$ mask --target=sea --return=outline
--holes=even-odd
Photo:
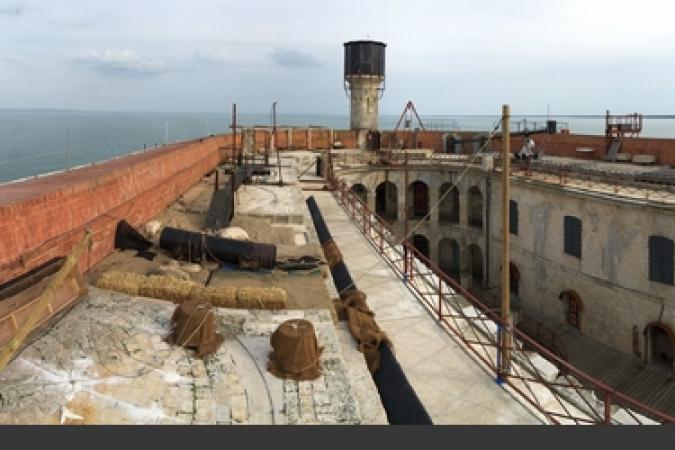
[[[55,110],[0,109],[0,183],[36,176],[105,160],[140,150],[153,148],[171,143],[230,131],[231,118],[230,113],[130,112]],[[604,115],[572,116],[512,116],[512,129],[523,127],[533,128],[543,126],[547,119],[556,120],[559,126],[567,127],[574,133],[604,135]],[[497,115],[450,115],[446,116],[422,116],[426,129],[456,131],[491,131],[499,120]],[[300,126],[310,125],[344,129],[349,127],[349,115],[278,114],[277,125]],[[675,116],[645,116],[642,136],[675,138]],[[237,123],[243,125],[271,125],[270,114],[238,114]],[[380,115],[380,129],[394,129],[398,120],[398,115]]]

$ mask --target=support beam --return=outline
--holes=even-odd
[[[509,269],[510,259],[509,228],[509,198],[510,154],[510,132],[509,128],[510,113],[510,109],[509,105],[503,105],[502,114],[502,226],[502,267],[501,271],[502,281],[501,285],[502,289],[501,313],[504,326],[501,329],[501,340],[500,378],[504,380],[508,375],[511,359],[512,336],[510,332],[505,326],[510,326],[510,273]]]

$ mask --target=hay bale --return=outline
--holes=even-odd
[[[168,300],[179,304],[188,301],[192,299],[192,292],[196,286],[193,282],[180,280],[164,275],[153,275],[145,278],[139,290],[139,294],[142,296]]]
[[[136,273],[119,271],[120,270],[110,270],[103,273],[96,282],[96,286],[102,289],[111,290],[127,294],[132,296],[136,296],[140,295],[140,287],[146,278],[144,276]]]
[[[178,280],[187,281],[191,281],[190,275],[186,271],[182,270],[179,266],[169,265],[164,265],[152,270],[147,273],[148,276],[166,276]]]
[[[233,308],[237,307],[236,297],[237,289],[234,287],[206,287],[196,286],[192,293],[193,300],[206,301],[216,307]]]
[[[284,289],[275,287],[270,288],[264,287],[240,287],[236,293],[236,302],[237,308],[252,309],[284,309],[287,307],[288,297],[287,293]]]

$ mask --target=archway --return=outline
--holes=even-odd
[[[468,201],[469,215],[468,219],[469,225],[475,227],[482,228],[483,224],[483,197],[481,192],[479,188],[473,185],[469,190],[469,196]]]
[[[471,278],[471,287],[482,287],[483,283],[483,257],[481,248],[474,244],[469,245],[469,263]]]
[[[438,255],[439,263],[439,267],[450,277],[458,281],[460,277],[460,248],[458,243],[454,239],[448,238],[444,238],[439,243]]]
[[[669,326],[664,323],[650,323],[646,328],[647,342],[648,347],[647,352],[649,361],[672,369],[675,355],[675,336]]]
[[[580,330],[581,328],[581,318],[583,310],[583,304],[578,294],[572,290],[566,290],[561,293],[559,297],[564,302],[566,322],[571,325]]]
[[[388,181],[384,181],[377,186],[376,191],[376,200],[375,205],[377,214],[384,219],[390,222],[395,222],[397,219],[397,186],[392,182]]]
[[[459,192],[456,186],[451,183],[443,183],[439,189],[439,198],[442,199],[439,205],[439,223],[459,223]]]
[[[429,242],[427,238],[423,235],[419,234],[415,234],[412,238],[412,243],[415,248],[427,258],[429,258]]]
[[[409,208],[409,219],[422,219],[429,213],[429,193],[427,184],[419,180],[410,184],[408,191],[410,205]]]
[[[356,183],[351,186],[351,191],[365,204],[367,204],[367,190],[366,186],[360,183]]]

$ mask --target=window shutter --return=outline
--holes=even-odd
[[[674,248],[672,240],[661,236],[649,236],[649,280],[673,285],[673,258]]]
[[[582,242],[582,224],[580,219],[573,216],[564,216],[564,252],[571,255],[581,258]]]
[[[518,234],[518,226],[519,222],[518,211],[518,203],[513,200],[509,200],[509,207],[510,233],[516,235]]]

